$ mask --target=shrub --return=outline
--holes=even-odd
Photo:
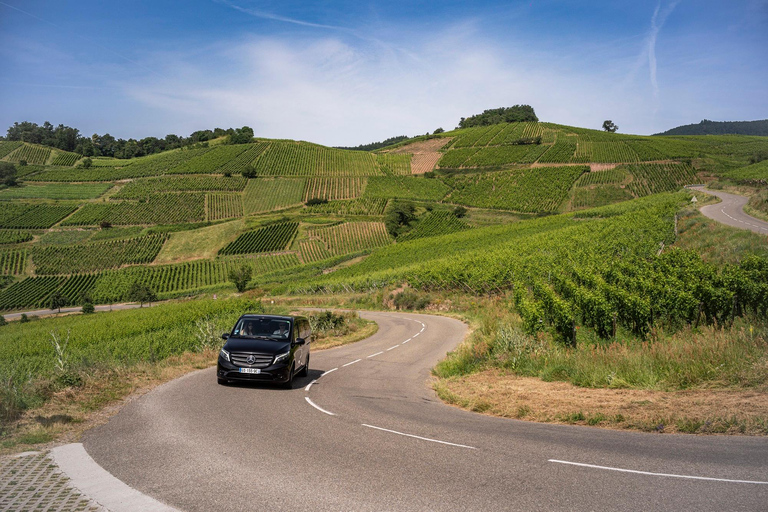
[[[82,308],[82,312],[85,314],[91,314],[95,312],[95,305],[89,302],[87,302],[83,304]]]
[[[30,320],[26,314],[24,313],[23,313],[20,318],[20,323],[26,323],[30,321]]]
[[[4,326],[8,324],[8,323],[4,316],[2,315],[0,315],[0,326]]]
[[[328,200],[324,198],[312,198],[305,202],[306,206],[315,206],[324,204],[328,203]]]
[[[242,176],[245,178],[251,179],[255,178],[259,175],[254,167],[246,167],[242,172]]]
[[[424,309],[430,304],[431,300],[429,296],[422,296],[411,290],[405,290],[394,296],[390,295],[390,299],[392,299],[395,306],[398,310],[413,310]]]
[[[238,292],[241,293],[246,289],[247,285],[251,278],[252,273],[252,269],[248,264],[243,264],[237,269],[233,269],[230,271],[228,276],[230,281],[234,283]]]
[[[465,207],[461,206],[457,206],[453,211],[454,216],[458,218],[462,218],[466,215],[468,210]]]
[[[90,168],[92,165],[92,159],[89,157],[87,157],[82,160],[81,164],[83,168]]]

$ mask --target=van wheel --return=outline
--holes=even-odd
[[[308,354],[307,359],[305,365],[298,375],[301,377],[306,377],[308,376],[309,366],[309,356]]]
[[[227,379],[217,378],[217,381],[219,385],[227,385],[228,383]]]
[[[289,371],[289,377],[287,381],[283,384],[283,387],[287,389],[292,389],[293,387],[294,372],[294,368],[293,365]]]

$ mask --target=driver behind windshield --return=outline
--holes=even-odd
[[[279,322],[276,328],[273,333],[273,336],[283,338],[287,338],[289,331],[289,324],[286,322]]]

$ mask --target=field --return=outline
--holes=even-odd
[[[298,223],[283,223],[268,226],[241,234],[238,238],[219,251],[219,255],[232,255],[282,251],[286,249],[291,241],[295,238],[298,228]]]
[[[266,212],[299,205],[302,203],[306,181],[302,179],[280,178],[257,178],[249,181],[245,189],[244,198],[244,207],[246,215]]]
[[[23,161],[27,162],[29,164],[36,164],[41,165],[46,163],[51,153],[51,149],[46,147],[28,144],[24,144],[5,156],[5,160],[15,163],[19,163]]]
[[[206,199],[208,210],[208,220],[213,221],[239,217],[243,217],[243,202],[242,195],[238,194],[207,194]]]
[[[383,215],[387,204],[387,200],[382,198],[381,199],[367,198],[357,198],[359,199],[331,201],[320,205],[307,206],[304,211],[309,213],[318,214],[331,214],[343,216],[356,216],[360,215],[371,216],[379,216]]]
[[[364,193],[365,197],[385,199],[394,198],[433,201],[438,201],[443,199],[450,190],[442,181],[435,179],[430,179],[419,177],[372,177],[368,179],[368,183]]]
[[[50,204],[20,205],[15,204],[2,207],[6,210],[7,216],[0,214],[0,228],[35,229],[44,229],[49,228],[63,219],[73,212],[78,207],[74,205],[54,205]]]
[[[69,152],[63,151],[56,151],[50,165],[57,166],[71,166],[75,165],[82,156],[76,153]]]
[[[623,167],[633,175],[634,180],[629,186],[633,193],[640,196],[678,190],[685,185],[697,183],[695,170],[689,164],[640,164]]]
[[[332,257],[333,256],[321,240],[317,239],[313,239],[309,240],[303,240],[299,242],[299,252],[303,263],[307,263],[324,260]]]
[[[413,175],[433,171],[442,155],[439,151],[442,147],[449,143],[452,139],[448,138],[435,138],[424,141],[412,143],[390,151],[393,154],[411,154],[410,167]]]
[[[8,155],[20,147],[23,143],[19,141],[0,141],[0,159],[4,159]]]
[[[446,197],[447,201],[468,206],[504,209],[523,212],[551,212],[556,211],[575,182],[588,168],[577,166],[568,167],[547,167],[493,172],[478,174],[463,174],[446,177],[444,181],[454,190]]]
[[[133,264],[150,263],[155,259],[166,239],[166,235],[152,235],[142,237],[93,243],[62,246],[36,247],[31,252],[37,275],[52,274],[65,274],[82,273],[118,267],[125,264]]]
[[[0,191],[0,200],[23,199],[50,199],[54,200],[85,199],[92,199],[97,198],[103,194],[112,187],[112,184],[92,183],[87,183],[83,184],[57,184],[31,185],[8,188]]]
[[[364,152],[332,149],[317,145],[299,142],[273,141],[270,146],[256,161],[251,164],[260,176],[308,176],[331,177],[354,176],[373,176],[383,174],[375,155]]]
[[[10,250],[6,249],[4,250],[0,250],[0,275],[18,275],[23,274],[26,268],[27,264],[28,251],[25,249],[20,249]]]
[[[5,244],[13,244],[26,242],[32,240],[33,238],[32,234],[28,232],[22,231],[0,230],[0,245]]]
[[[224,145],[216,146],[200,156],[190,160],[185,161],[171,169],[171,172],[177,174],[204,174],[224,172],[223,168],[252,147],[246,144],[241,145]]]
[[[104,203],[87,203],[61,225],[68,226],[80,226],[97,225],[104,221],[108,222],[114,225],[134,225],[169,224],[204,221],[205,215],[204,206],[205,198],[204,194],[196,193],[170,193],[153,195],[146,202],[127,201]]]
[[[391,239],[383,223],[373,222],[350,222],[331,227],[317,228],[309,230],[310,239],[321,240],[331,255],[340,255],[383,246],[391,244]]]
[[[416,227],[410,231],[398,237],[398,242],[403,242],[420,238],[443,235],[469,229],[469,225],[455,216],[452,212],[442,211],[432,211],[419,221]]]

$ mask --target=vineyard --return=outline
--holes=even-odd
[[[324,260],[332,257],[332,255],[325,246],[321,240],[315,239],[310,240],[303,240],[299,242],[299,251],[302,262],[307,263]]]
[[[615,168],[609,170],[588,172],[584,174],[576,181],[575,186],[579,187],[583,186],[615,184],[622,184],[626,179],[628,175],[624,169],[620,168]]]
[[[51,149],[46,147],[28,144],[23,144],[11,153],[5,156],[5,160],[16,163],[19,163],[25,161],[29,164],[36,164],[41,165],[46,163],[51,153]]]
[[[204,204],[205,198],[203,193],[169,193],[150,196],[146,202],[127,201],[106,203],[87,203],[61,225],[68,226],[78,226],[97,225],[103,221],[116,225],[172,224],[203,221],[205,217]]]
[[[67,152],[63,151],[57,151],[54,156],[51,165],[56,166],[71,166],[75,165],[82,156],[76,153]]]
[[[281,251],[285,250],[296,235],[298,230],[298,223],[294,222],[289,222],[267,226],[262,228],[244,233],[239,236],[232,242],[219,251],[219,255],[232,255]]]
[[[172,168],[170,172],[174,174],[203,174],[223,172],[224,167],[249,149],[250,145],[243,144],[241,145],[220,145],[213,148],[201,155],[195,158],[187,160]]]
[[[149,236],[79,245],[36,247],[31,250],[32,260],[35,266],[35,272],[39,275],[47,275],[82,273],[119,267],[126,264],[134,264],[151,263],[157,255],[166,239],[166,235],[149,235]]]
[[[623,188],[613,185],[593,185],[589,187],[575,187],[572,205],[573,209],[589,208],[603,206],[622,201],[633,199],[633,196],[627,188]]]
[[[34,307],[44,307],[47,298],[67,280],[67,277],[51,276],[25,278],[27,279],[13,284],[0,292],[0,310],[10,310]]]
[[[354,176],[373,176],[382,174],[376,156],[370,153],[359,151],[339,150],[302,142],[273,141],[266,151],[256,160],[251,164],[259,176],[308,176],[331,177]]]
[[[444,211],[432,211],[419,221],[416,227],[410,231],[398,237],[398,242],[402,242],[422,238],[447,234],[469,229],[469,226],[463,221],[455,216],[452,212]]]
[[[27,177],[25,181],[44,182],[101,182],[145,177],[156,175],[154,171],[145,167],[138,167],[134,169],[131,165],[123,168],[107,167],[100,167],[85,169],[80,168],[66,169],[47,169],[32,176]]]
[[[768,160],[764,160],[764,161],[724,173],[726,177],[737,181],[753,183],[765,185],[768,184]]]
[[[350,222],[335,226],[312,229],[308,231],[310,238],[322,241],[332,255],[340,255],[383,246],[391,244],[391,239],[383,223],[375,222]]]
[[[445,200],[454,203],[478,207],[504,209],[523,212],[551,212],[556,211],[567,195],[574,183],[589,168],[577,166],[567,167],[547,167],[493,172],[478,174],[467,174],[448,176],[445,181],[453,190]]]
[[[243,216],[243,202],[241,194],[208,194],[206,198],[208,210],[208,220],[213,221],[239,217]]]
[[[14,250],[0,250],[0,275],[21,275],[26,271],[28,250],[24,249],[16,249]]]
[[[78,207],[73,205],[53,205],[49,204],[23,205],[10,204],[2,206],[4,211],[12,215],[7,216],[0,214],[0,228],[25,229],[45,229],[49,228],[71,214]]]
[[[382,154],[377,154],[376,157],[377,163],[380,170],[384,175],[392,176],[409,175],[411,174],[411,155],[407,154],[391,154],[386,153]]]
[[[45,199],[58,200],[93,199],[99,197],[112,187],[112,184],[91,183],[79,184],[62,184],[33,185],[29,185],[9,188],[0,191],[0,200],[23,199]]]
[[[696,181],[696,172],[689,164],[639,164],[624,167],[633,175],[634,180],[628,186],[633,193],[638,197],[662,192],[679,190],[682,186],[689,184],[694,184]]]
[[[420,177],[370,177],[364,193],[364,197],[386,199],[394,198],[431,201],[439,201],[443,199],[450,190],[442,181],[435,179],[431,179]]]
[[[0,230],[0,245],[5,244],[12,244],[21,243],[32,240],[34,236],[30,233],[25,231],[20,231]]]
[[[155,178],[137,179],[127,184],[116,194],[112,197],[116,199],[138,199],[161,193],[185,191],[189,192],[204,191],[219,191],[228,192],[241,191],[246,187],[247,179],[242,177],[200,176],[179,176],[167,175]]]
[[[351,177],[345,178],[312,178],[307,181],[303,199],[305,202],[312,198],[331,200],[340,200],[357,198],[362,194],[366,186],[367,178]]]
[[[20,141],[0,141],[0,159],[4,158],[11,153],[19,148],[23,143]]]
[[[359,199],[331,201],[320,205],[307,206],[304,211],[309,213],[324,214],[331,214],[343,216],[356,216],[360,215],[373,216],[378,216],[383,215],[387,204],[387,199],[363,198],[357,198]]]
[[[306,183],[304,179],[278,178],[257,178],[249,181],[245,189],[244,200],[244,207],[246,215],[271,211],[298,205],[302,203]]]

